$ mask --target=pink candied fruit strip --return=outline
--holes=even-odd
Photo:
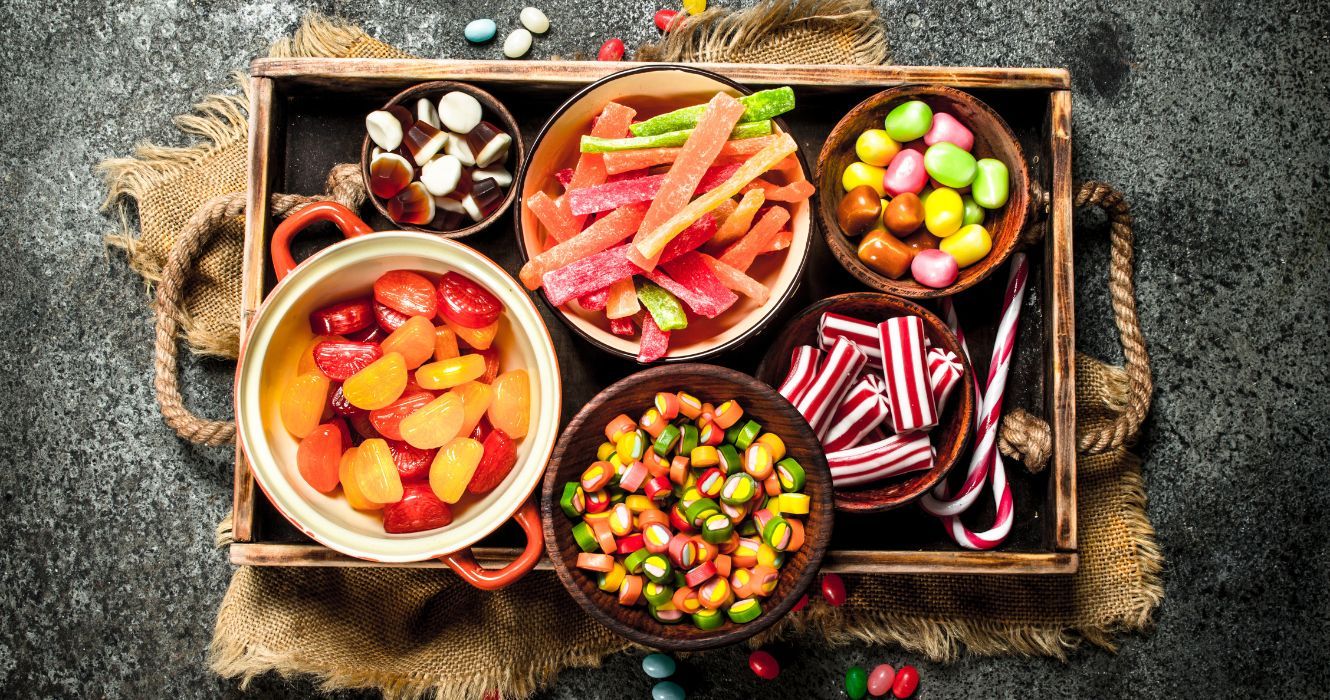
[[[649,175],[634,179],[622,179],[587,188],[569,190],[566,195],[570,211],[576,216],[611,210],[624,205],[650,201],[657,196],[668,175],[657,175]],[[699,182],[694,194],[708,191],[728,179],[741,166],[736,163],[710,167]]]
[[[555,178],[566,191],[571,183],[574,172],[573,168],[564,168],[555,172]]]
[[[609,287],[604,289],[582,295],[578,299],[578,304],[584,309],[590,311],[601,311],[605,309],[608,302],[609,292]]]
[[[677,297],[695,313],[706,318],[714,318],[729,308],[738,300],[738,296],[723,284],[698,252],[691,251],[671,261],[661,263],[657,269],[647,274],[651,280]]]
[[[787,185],[779,186],[762,178],[758,178],[744,188],[744,192],[758,187],[764,191],[766,202],[781,202],[792,203],[806,200],[814,193],[815,187],[806,180],[798,180]]]
[[[674,163],[683,149],[681,147],[638,149],[603,154],[607,172],[611,175],[666,164]],[[753,138],[730,140],[723,145],[717,157],[724,158],[752,155],[774,142],[776,136],[764,136]]]
[[[636,332],[636,328],[631,317],[624,317],[622,318],[612,318],[609,322],[611,333],[618,336],[632,336]]]
[[[707,255],[702,255],[703,259],[710,265],[714,274],[728,288],[754,300],[759,306],[764,305],[769,299],[770,291],[766,286],[738,270]]]
[[[667,355],[670,336],[670,331],[663,331],[659,328],[651,315],[647,314],[643,317],[641,338],[637,360],[640,364],[653,362]]]
[[[619,208],[599,219],[584,231],[535,256],[524,265],[519,273],[520,280],[530,289],[539,288],[543,275],[547,272],[599,253],[631,236],[637,229],[647,209],[646,204],[636,204]]]
[[[742,272],[749,268],[757,256],[767,250],[790,216],[788,211],[782,207],[771,207],[763,213],[745,236],[735,243],[720,256],[720,261]]]
[[[584,294],[596,291],[635,274],[645,274],[644,270],[628,259],[630,243],[596,253],[559,268],[544,273],[542,280],[546,295],[552,305],[559,306]],[[715,234],[715,219],[707,214],[673,240],[662,253],[661,260],[668,261],[700,246]]]

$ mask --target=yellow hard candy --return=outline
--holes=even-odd
[[[992,250],[992,240],[988,231],[981,224],[972,224],[963,227],[954,234],[943,239],[939,246],[941,250],[951,255],[956,260],[959,267],[964,268],[974,264],[982,259]]]
[[[963,221],[964,211],[963,201],[959,193],[950,188],[943,187],[935,190],[924,200],[924,219],[927,230],[936,236],[945,238],[957,232],[961,227]]]
[[[886,169],[861,162],[854,162],[847,166],[842,174],[842,186],[847,193],[860,185],[867,185],[873,188],[880,197],[885,197],[886,193],[883,182]]]
[[[860,160],[870,165],[884,167],[888,165],[901,148],[899,143],[890,138],[884,129],[867,129],[857,138],[855,146],[856,154]]]
[[[707,4],[706,0],[683,0],[682,5],[686,12],[690,15],[696,15],[704,12],[707,8]]]

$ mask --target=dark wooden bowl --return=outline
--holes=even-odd
[[[774,340],[757,371],[757,378],[771,386],[778,386],[788,372],[792,351],[799,345],[817,345],[819,320],[823,312],[829,311],[874,322],[904,315],[914,315],[923,318],[926,335],[933,346],[940,346],[955,354],[963,362],[964,372],[962,384],[954,390],[938,426],[933,430],[934,444],[937,453],[932,469],[909,476],[872,484],[834,490],[834,506],[842,512],[869,513],[890,510],[912,502],[931,489],[947,475],[963,453],[973,430],[975,376],[971,366],[955,336],[942,320],[916,303],[881,293],[860,292],[828,297],[806,308],[790,321]]]
[[[818,160],[819,218],[827,243],[838,262],[863,284],[883,292],[909,298],[933,298],[951,295],[969,288],[984,279],[1003,263],[1014,250],[1031,211],[1029,171],[1021,146],[1005,121],[987,105],[965,92],[948,87],[929,85],[905,85],[885,90],[866,99],[845,115],[826,138]],[[857,256],[858,243],[843,234],[837,222],[836,210],[842,195],[841,174],[845,167],[856,160],[855,141],[864,130],[882,127],[885,116],[897,105],[915,99],[924,101],[935,111],[946,111],[964,123],[975,135],[975,143],[972,152],[976,158],[994,157],[1006,165],[1010,174],[1008,202],[998,211],[988,212],[984,224],[993,239],[993,248],[984,259],[960,271],[957,279],[951,286],[936,289],[922,285],[906,277],[895,281],[869,268]]]
[[[369,169],[374,144],[367,134],[363,140],[361,161],[362,175],[366,184],[368,197],[380,214],[402,230],[406,230],[433,234],[448,238],[463,238],[484,229],[500,217],[511,207],[517,192],[517,176],[525,162],[525,147],[516,121],[504,105],[488,92],[468,84],[449,81],[433,81],[416,85],[400,92],[386,103],[385,107],[401,104],[414,112],[415,103],[419,98],[429,96],[437,98],[448,92],[457,91],[466,93],[476,98],[482,106],[484,118],[493,122],[512,137],[513,141],[509,148],[505,164],[514,178],[498,208],[486,218],[469,226],[451,231],[440,231],[435,229],[396,222],[390,217],[383,201],[368,191]]]
[[[633,374],[603,390],[578,413],[561,435],[549,464],[542,487],[542,515],[547,551],[560,579],[574,599],[595,619],[633,642],[664,650],[691,651],[712,648],[742,641],[771,626],[791,609],[816,576],[831,536],[833,515],[830,474],[820,446],[800,413],[770,387],[745,374],[710,364],[676,364],[649,369]],[[788,452],[807,470],[805,491],[812,499],[812,508],[805,521],[806,544],[784,562],[775,592],[763,600],[763,613],[754,621],[741,625],[728,621],[713,631],[699,630],[687,620],[674,625],[659,624],[643,606],[625,607],[618,604],[617,596],[598,590],[594,577],[573,566],[579,550],[571,533],[572,523],[557,505],[563,484],[578,479],[581,473],[595,458],[597,447],[605,441],[603,427],[619,413],[637,417],[650,406],[657,391],[687,391],[710,403],[733,398],[767,430],[783,436]]]

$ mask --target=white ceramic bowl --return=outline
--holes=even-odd
[[[278,511],[309,537],[348,556],[381,562],[413,562],[463,551],[519,513],[540,480],[558,434],[561,406],[561,390],[557,360],[549,333],[527,292],[501,268],[468,246],[431,235],[398,231],[364,234],[336,244],[307,259],[275,286],[250,326],[237,371],[235,397],[239,439],[258,484]],[[531,374],[531,420],[529,433],[518,443],[518,462],[499,487],[478,499],[468,499],[454,510],[454,521],[446,527],[419,533],[385,534],[378,514],[353,510],[338,490],[326,495],[312,489],[298,473],[295,457],[298,441],[282,427],[278,410],[280,391],[293,376],[300,352],[313,338],[307,319],[310,312],[332,302],[369,293],[379,275],[398,268],[436,275],[456,270],[491,290],[506,305],[496,343],[505,369],[524,368]]]

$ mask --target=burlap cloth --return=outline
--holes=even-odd
[[[982,654],[1035,654],[1063,657],[1085,640],[1111,650],[1118,634],[1145,629],[1162,597],[1161,558],[1148,520],[1139,461],[1127,451],[1150,398],[1148,367],[1132,304],[1130,218],[1125,204],[1108,188],[1086,186],[1076,203],[1104,205],[1114,222],[1113,304],[1131,372],[1081,356],[1077,358],[1079,572],[1069,576],[846,576],[850,600],[838,609],[817,600],[770,633],[816,643],[889,642],[936,659],[952,659],[963,649]],[[498,688],[504,697],[525,697],[566,667],[591,665],[630,646],[574,607],[553,574],[537,572],[499,593],[481,592],[442,570],[238,567],[219,613],[210,657],[217,673],[246,680],[271,671],[312,676],[328,688],[378,688],[391,697],[474,698]],[[106,162],[111,207],[119,208],[127,227],[110,241],[126,250],[130,264],[150,281],[159,280],[188,217],[215,197],[245,190],[246,116],[243,96],[213,96],[178,121],[182,130],[203,138],[191,148],[141,147],[132,158]],[[765,2],[746,12],[707,11],[636,56],[658,60],[879,63],[886,58],[885,38],[877,17],[866,0]],[[242,227],[234,209],[219,210],[220,231],[197,240],[204,250],[180,305],[158,302],[175,316],[194,351],[234,357],[238,332]],[[350,25],[310,16],[292,38],[274,46],[273,56],[406,57]],[[1038,465],[1038,421],[1021,415],[1006,417],[1003,450]],[[130,232],[135,205],[140,233]],[[223,523],[218,540],[224,545],[228,529]]]

